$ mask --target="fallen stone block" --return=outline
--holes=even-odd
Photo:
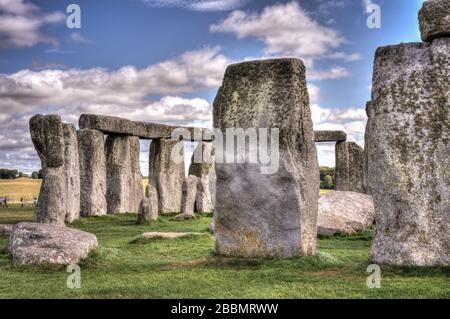
[[[361,193],[342,191],[334,191],[327,194],[321,195],[319,199],[318,230],[318,235],[349,234],[368,229],[373,225],[374,219],[374,208],[373,199],[369,196]]]
[[[30,223],[19,223],[13,227],[8,246],[8,249],[12,256],[12,260],[15,265],[26,265],[55,264],[66,265],[78,263],[81,259],[86,258],[91,250],[97,247],[98,243],[95,235],[82,231],[62,226],[50,224]]]

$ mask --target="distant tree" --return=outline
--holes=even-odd
[[[31,175],[31,178],[34,179],[39,179],[39,173],[37,171],[33,171]]]
[[[335,186],[334,185],[332,176],[328,175],[326,175],[323,182],[323,185],[325,189],[331,189]]]
[[[16,170],[4,169],[0,169],[0,179],[14,179],[18,177],[19,172]]]
[[[29,178],[29,175],[23,172],[19,172],[18,175],[19,178]]]

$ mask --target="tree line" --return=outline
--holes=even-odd
[[[42,168],[41,170],[32,172],[31,176],[23,172],[16,170],[15,170],[0,168],[0,179],[13,179],[25,177],[27,178],[38,179],[42,179]]]
[[[335,172],[335,168],[325,167],[327,166],[321,166],[320,169],[320,188],[323,189],[334,189]]]

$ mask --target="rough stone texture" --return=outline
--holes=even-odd
[[[193,175],[188,175],[190,176],[186,177],[182,187],[181,213],[187,215],[194,215],[194,209],[197,191],[197,177]]]
[[[195,212],[214,212],[216,176],[215,171],[215,163],[214,148],[212,143],[202,142],[197,146],[191,159],[191,163],[189,169],[189,175],[197,176],[198,181],[197,186],[197,193],[195,203]]]
[[[430,41],[436,38],[441,37],[450,37],[450,0],[428,0],[423,3],[422,8],[419,13],[419,23],[422,41]]]
[[[67,265],[77,263],[83,258],[87,257],[89,252],[98,245],[96,236],[86,232],[62,226],[49,224],[29,223],[19,223],[14,226],[9,241],[8,248],[12,256],[13,263],[17,265],[42,264],[58,264]]]
[[[107,181],[107,212],[110,214],[132,212],[137,212],[143,197],[142,182],[142,176],[139,167],[139,138],[127,135],[108,135],[106,139],[105,146]]]
[[[346,133],[342,131],[316,131],[314,132],[315,136],[315,142],[331,142],[335,141],[337,142],[342,141],[346,141],[347,137]]]
[[[148,233],[144,233],[140,235],[137,239],[133,240],[133,242],[138,242],[144,240],[161,240],[159,239],[166,240],[170,240],[182,238],[188,238],[203,237],[207,235],[205,233],[189,232],[182,232],[178,233],[170,232],[150,232]]]
[[[9,237],[13,227],[13,225],[7,224],[0,224],[0,236],[3,237]]]
[[[353,142],[338,142],[336,145],[335,158],[336,156],[335,183],[335,189],[339,191],[352,191],[362,193],[364,193],[363,179],[364,163],[364,152],[362,147]]]
[[[149,184],[155,186],[158,194],[159,214],[167,214],[181,211],[182,186],[185,178],[184,153],[184,149],[182,146],[180,152],[181,160],[179,164],[173,161],[171,156],[172,150],[180,145],[178,141],[160,139],[162,140],[153,140],[150,146],[149,175]]]
[[[89,128],[99,130],[107,134],[119,134],[132,135],[144,139],[169,139],[172,137],[172,133],[178,128],[186,128],[190,133],[192,141],[204,140],[211,141],[211,134],[210,130],[201,128],[174,126],[154,123],[136,122],[121,118],[109,116],[89,114],[83,114],[80,116],[79,123],[80,129]]]
[[[152,185],[147,185],[146,192],[146,196],[149,200],[150,210],[150,215],[152,220],[154,220],[158,219],[159,214],[158,213],[159,208],[158,201],[158,193],[156,188]]]
[[[65,201],[66,211],[65,221],[70,223],[79,218],[80,216],[80,167],[77,134],[75,126],[71,124],[63,124],[65,148],[65,156],[64,167],[67,185],[67,196]]]
[[[80,174],[81,190],[80,194],[81,200],[81,215],[86,217],[89,216],[96,216],[105,215],[107,211],[106,191],[107,187],[106,172],[106,161],[104,149],[104,136],[102,132],[96,130],[86,129],[78,130],[78,138],[80,162]]]
[[[372,100],[368,105],[368,123],[366,128],[367,168],[367,182],[369,194],[373,196],[376,212],[376,231],[372,246],[371,258],[375,263],[414,266],[450,265],[450,237],[448,229],[450,222],[450,162],[449,158],[450,144],[450,38],[438,38],[429,43],[409,43],[379,48],[376,53],[373,79]]]
[[[66,213],[66,207],[65,200],[67,196],[67,187],[65,170],[64,165],[65,149],[63,125],[60,117],[56,115],[36,115],[31,118],[29,123],[30,127],[31,138],[40,159],[43,172],[43,180],[41,187],[36,209],[36,218],[38,222],[45,223],[49,223],[64,224]]]
[[[150,203],[149,199],[144,197],[141,201],[138,212],[138,224],[144,224],[150,221],[151,220],[150,211]]]
[[[373,224],[374,220],[374,205],[371,196],[359,193],[353,192],[334,191],[320,196],[319,201],[318,226],[318,235],[332,235],[338,233],[352,233],[370,228]]]
[[[217,176],[216,191],[215,220],[216,252],[222,255],[252,257],[286,257],[302,254],[311,255],[316,253],[317,214],[319,190],[319,169],[308,95],[305,78],[305,69],[301,60],[293,59],[278,59],[242,63],[228,66],[223,83],[214,102],[214,127],[221,129],[224,134],[227,128],[279,128],[279,170],[273,174],[262,174],[260,168],[265,165],[260,163],[252,164],[218,163],[216,158],[216,171]],[[246,155],[251,155],[249,148]],[[216,144],[216,157],[218,153]]]

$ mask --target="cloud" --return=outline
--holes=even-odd
[[[335,79],[347,77],[351,75],[350,71],[347,68],[337,66],[325,71],[322,71],[312,70],[308,72],[308,79],[315,80]]]
[[[263,53],[267,58],[285,56],[299,57],[304,61],[308,71],[313,71],[315,59],[341,59],[347,62],[356,60],[360,58],[358,54],[347,54],[333,51],[347,41],[335,30],[320,24],[311,18],[310,14],[303,9],[297,2],[293,1],[286,4],[278,4],[266,7],[259,13],[251,13],[238,10],[231,13],[223,20],[210,26],[210,31],[214,33],[233,33],[238,39],[255,38],[264,43]],[[310,72],[315,79],[337,78],[349,76],[350,72],[343,67],[335,67],[331,70],[319,72]]]
[[[236,9],[246,4],[253,0],[140,0],[149,6],[158,7],[176,7],[196,11],[228,11]]]
[[[6,48],[15,47],[13,48],[31,47],[39,43],[48,43],[57,44],[57,40],[43,33],[41,30],[44,26],[57,24],[65,20],[65,15],[61,12],[46,13],[41,11],[39,7],[32,3],[21,0],[0,0],[0,47]]]
[[[189,51],[177,57],[140,69],[128,65],[116,70],[97,68],[83,70],[77,69],[47,69],[36,71],[25,69],[10,75],[0,74],[0,153],[0,162],[2,167],[19,168],[25,170],[39,169],[39,162],[34,153],[28,129],[29,118],[36,113],[53,113],[60,114],[65,122],[77,123],[80,113],[92,113],[119,116],[135,120],[187,125],[210,126],[212,117],[211,105],[206,100],[199,98],[186,98],[181,95],[207,89],[216,89],[220,86],[226,67],[231,61],[219,53],[219,48],[206,48],[195,51]],[[28,159],[32,162],[24,164]]]
[[[69,39],[73,42],[81,44],[87,44],[92,42],[84,37],[84,36],[77,32],[74,32],[70,34]]]

